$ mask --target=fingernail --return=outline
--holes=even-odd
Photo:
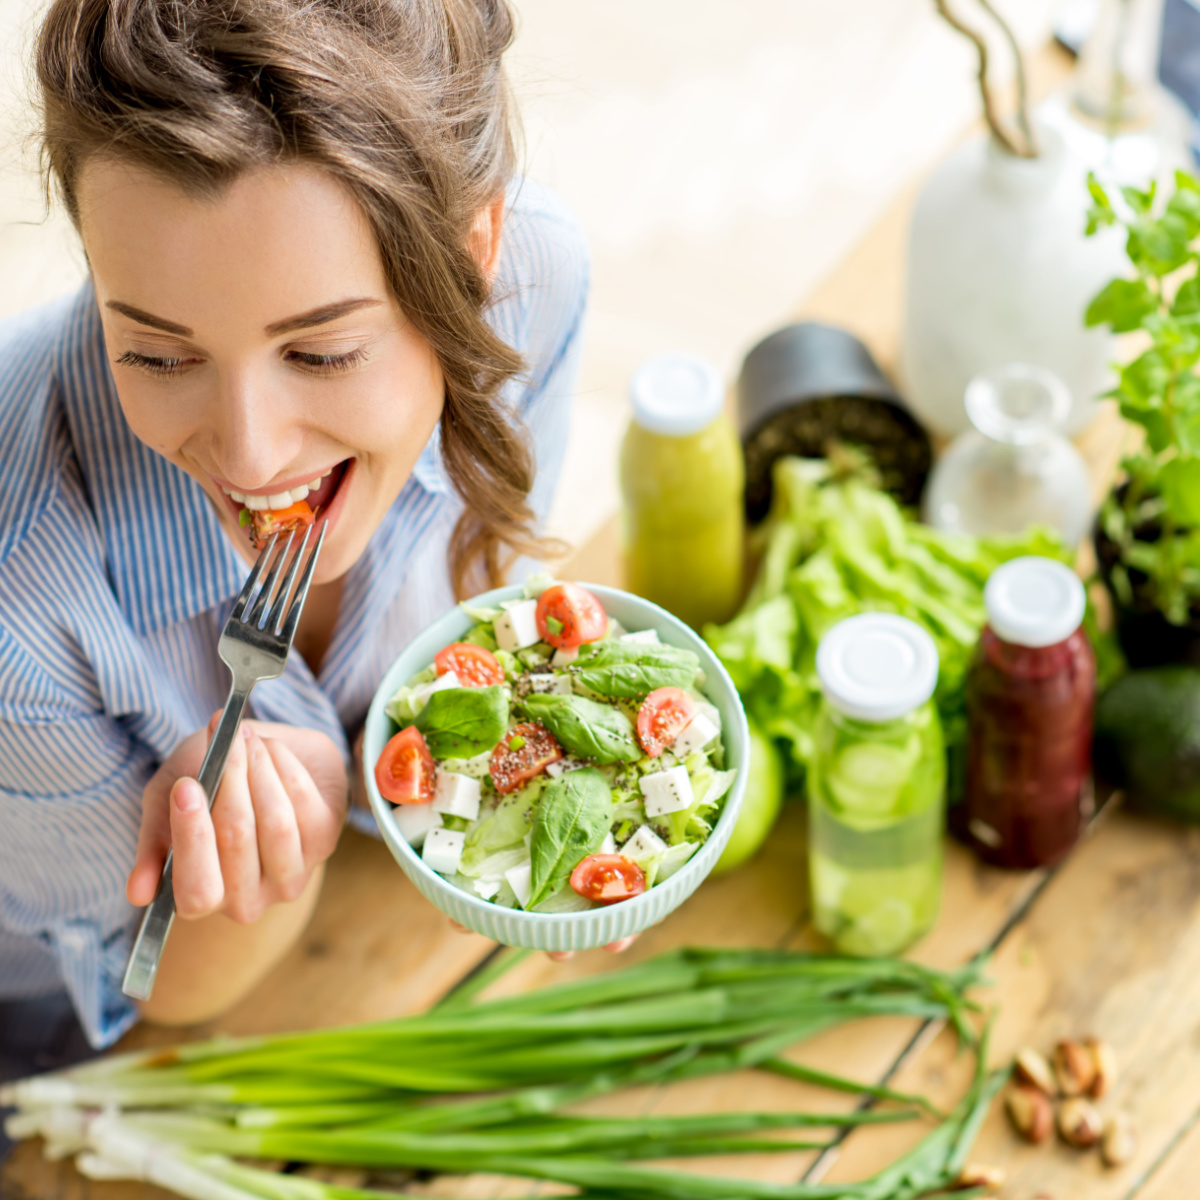
[[[182,813],[189,814],[196,813],[203,807],[204,799],[201,788],[196,781],[185,778],[178,779],[172,789],[172,801],[177,810]]]

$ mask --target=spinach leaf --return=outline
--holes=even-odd
[[[583,646],[576,661],[577,675],[587,688],[601,695],[622,698],[640,698],[659,687],[670,686],[688,688],[693,684],[699,664],[697,656],[691,651],[664,644],[634,643],[607,640]]]
[[[415,720],[416,727],[423,733],[433,758],[469,758],[494,747],[506,731],[508,719],[508,703],[504,688],[493,686],[485,688],[452,688],[434,692]]]
[[[642,751],[636,740],[632,722],[624,713],[615,708],[583,697],[536,694],[527,697],[521,705],[530,718],[545,725],[569,752],[599,763],[636,762],[642,757]]]
[[[527,909],[532,908],[564,884],[579,861],[598,850],[610,828],[612,816],[611,792],[604,777],[596,768],[584,768],[566,774],[545,789],[534,817],[530,844],[531,862],[531,893]]]

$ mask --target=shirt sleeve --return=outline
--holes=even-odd
[[[138,913],[124,898],[125,875],[136,851],[141,791],[157,766],[152,751],[128,735],[118,720],[80,706],[8,630],[0,629],[0,829],[0,996],[15,997],[66,987],[90,1043],[97,1048],[111,1044],[137,1020],[137,1008],[119,989]]]

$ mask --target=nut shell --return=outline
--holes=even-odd
[[[1027,1141],[1036,1144],[1047,1141],[1053,1129],[1054,1120],[1052,1106],[1047,1096],[1038,1088],[1025,1084],[1018,1084],[1007,1093],[1005,1100],[1006,1110],[1015,1129]]]
[[[1095,1061],[1089,1048],[1080,1042],[1068,1039],[1058,1041],[1054,1052],[1052,1063],[1059,1090],[1063,1096],[1074,1097],[1086,1094],[1092,1086],[1096,1075]]]
[[[1099,1113],[1089,1101],[1080,1097],[1074,1097],[1064,1101],[1059,1110],[1058,1117],[1058,1129],[1063,1140],[1076,1147],[1085,1148],[1095,1145],[1102,1137],[1104,1126]]]
[[[956,1191],[982,1187],[995,1191],[1002,1187],[1008,1175],[1002,1168],[983,1164],[968,1162],[963,1167],[953,1186]]]
[[[1136,1129],[1132,1120],[1127,1114],[1118,1114],[1107,1121],[1104,1130],[1101,1145],[1101,1157],[1106,1166],[1117,1167],[1124,1165],[1134,1157],[1137,1149],[1137,1140]]]
[[[1115,1084],[1118,1072],[1116,1055],[1110,1044],[1095,1038],[1088,1038],[1084,1044],[1092,1058],[1094,1074],[1088,1093],[1095,1098],[1101,1098],[1110,1092]]]
[[[1057,1084],[1050,1064],[1040,1052],[1030,1047],[1023,1047],[1016,1055],[1014,1064],[1017,1077],[1020,1082],[1034,1087],[1051,1097],[1057,1094]]]

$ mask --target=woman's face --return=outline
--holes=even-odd
[[[79,188],[81,233],[95,284],[110,362],[123,412],[137,437],[196,479],[212,500],[228,535],[248,562],[256,556],[238,516],[245,506],[281,508],[304,496],[329,522],[316,582],[333,580],[352,565],[399,492],[440,418],[444,380],[435,355],[392,298],[372,230],[351,195],[333,177],[311,166],[291,165],[249,171],[213,198],[196,198],[136,166],[96,159],[84,166]]]

